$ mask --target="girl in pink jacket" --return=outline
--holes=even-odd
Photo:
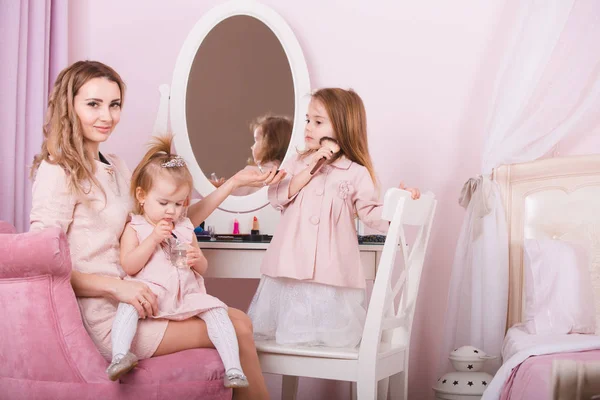
[[[366,129],[366,114],[362,100],[354,91],[327,87],[314,93],[308,108],[305,132],[305,150],[283,165],[288,175],[280,183],[269,188],[269,198],[272,205],[283,213],[275,234],[260,267],[263,276],[248,313],[252,320],[256,339],[273,339],[280,344],[322,345],[336,347],[355,347],[360,341],[366,315],[365,301],[365,279],[361,265],[355,223],[356,216],[369,227],[385,233],[390,223],[381,219],[382,205],[379,201],[375,175],[368,149]],[[322,144],[322,138],[333,138],[340,147],[337,153]],[[414,199],[419,197],[418,189],[406,189],[412,191]]]

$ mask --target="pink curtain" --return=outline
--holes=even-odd
[[[42,127],[49,89],[58,73],[67,65],[68,49],[68,0],[0,0],[0,181],[0,219],[14,224],[19,232],[28,230],[31,201],[31,183],[28,178],[29,170],[33,157],[40,149],[42,138]]]

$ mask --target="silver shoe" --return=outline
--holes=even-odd
[[[227,388],[244,388],[249,386],[249,383],[245,375],[238,373],[233,372],[229,373],[226,373],[224,379],[224,386]]]
[[[119,379],[119,377],[129,372],[138,365],[138,358],[133,353],[129,352],[126,355],[112,362],[106,370],[107,375],[111,381],[115,381]]]

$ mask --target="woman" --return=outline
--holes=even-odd
[[[101,353],[106,359],[110,359],[110,331],[118,302],[129,303],[136,308],[141,318],[133,348],[141,358],[168,354],[188,349],[212,347],[204,322],[196,317],[181,322],[144,318],[157,312],[157,298],[144,283],[123,280],[124,273],[119,264],[119,240],[132,205],[129,193],[130,171],[117,156],[100,154],[99,145],[107,140],[119,121],[124,93],[124,83],[113,69],[99,62],[79,61],[68,67],[59,74],[49,99],[41,153],[35,156],[31,172],[34,177],[31,222],[31,231],[51,226],[60,226],[67,234],[73,263],[72,286],[77,297],[85,327]],[[230,308],[229,313],[238,337],[241,363],[250,384],[248,388],[236,390],[235,399],[267,399],[268,395],[258,360],[249,319],[243,312]],[[202,221],[234,190],[245,185],[260,186],[277,183],[282,177],[273,169],[262,174],[255,171],[241,171],[204,199],[189,208],[188,216],[196,226]]]

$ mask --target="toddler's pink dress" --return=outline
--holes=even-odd
[[[191,268],[178,268],[172,265],[168,247],[157,246],[153,254],[144,268],[137,275],[125,279],[141,281],[147,285],[158,298],[158,314],[152,318],[175,320],[184,320],[213,308],[221,307],[227,309],[226,305],[218,299],[207,294],[203,277]],[[155,228],[141,215],[132,215],[130,225],[136,232],[140,243],[152,233]],[[176,223],[173,232],[180,241],[191,244],[194,227],[189,218],[185,218]]]

